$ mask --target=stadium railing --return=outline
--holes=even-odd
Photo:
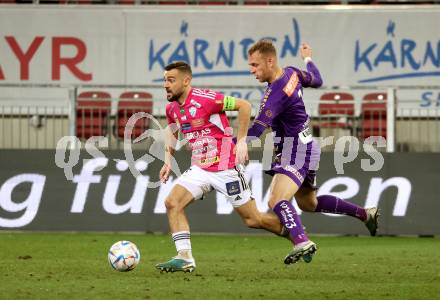
[[[159,86],[66,86],[50,85],[13,84],[0,86],[0,149],[54,149],[61,138],[65,136],[76,136],[84,146],[90,135],[84,136],[78,134],[86,129],[81,126],[98,124],[97,132],[105,137],[104,149],[121,149],[123,145],[123,128],[129,118],[136,112],[148,112],[155,120],[138,120],[132,132],[133,139],[147,130],[149,138],[133,145],[133,149],[146,149],[152,140],[163,142],[163,137],[160,128],[166,128],[165,107],[168,102],[163,98],[163,88]],[[352,136],[362,142],[371,136],[383,137],[387,145],[381,151],[396,152],[440,152],[440,87],[405,87],[382,89],[353,87],[343,89],[325,88],[307,91],[304,97],[306,108],[311,117],[311,126],[316,137],[334,137],[334,141],[343,136]],[[109,108],[103,115],[99,113],[103,106],[97,106],[96,114],[87,121],[83,118],[78,122],[78,117],[84,117],[84,110],[79,112],[81,105],[81,94],[99,91],[108,93]],[[252,117],[257,116],[260,99],[248,99],[253,106]],[[236,112],[228,112],[233,129],[237,127]],[[232,87],[218,87],[213,89],[227,92]],[[257,89],[257,86],[242,87],[242,89]],[[348,99],[341,95],[352,95]],[[333,149],[328,146],[324,151]],[[142,98],[136,100],[136,94]],[[124,104],[130,106],[123,109]]]

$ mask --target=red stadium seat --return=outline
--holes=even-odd
[[[364,95],[361,107],[361,112],[360,121],[361,123],[360,138],[365,139],[371,136],[381,136],[386,138],[387,130],[387,106],[386,102],[387,98],[387,93],[372,93]]]
[[[348,93],[342,92],[332,92],[330,93],[326,93],[321,96],[318,109],[320,117],[319,127],[324,128],[353,128],[354,108],[354,99],[353,95]]]
[[[76,117],[76,136],[83,139],[86,139],[92,136],[105,136],[107,132],[108,122],[108,118],[110,114],[111,104],[111,96],[109,93],[100,91],[89,91],[80,93],[77,98]]]
[[[119,138],[124,139],[124,132],[128,121],[132,115],[138,112],[145,112],[151,114],[153,106],[152,95],[146,92],[125,92],[121,94],[119,101],[116,115],[115,128],[115,135]],[[144,131],[148,129],[150,118],[142,118],[137,120],[133,127],[132,132],[131,138],[133,139],[141,135]]]

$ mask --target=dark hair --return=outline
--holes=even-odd
[[[192,75],[192,71],[190,65],[183,61],[179,61],[168,64],[169,65],[165,66],[165,70],[168,71],[175,69],[179,70],[179,71],[190,75],[191,77]]]
[[[257,51],[264,55],[266,55],[268,54],[276,56],[277,55],[275,46],[273,45],[272,40],[268,39],[262,39],[255,43],[248,51],[248,55],[252,55],[253,53]]]

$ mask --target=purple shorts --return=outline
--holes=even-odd
[[[320,146],[315,140],[307,144],[303,144],[298,147],[294,147],[295,151],[291,151],[291,153],[285,151],[276,155],[274,161],[271,166],[271,169],[265,172],[267,174],[273,176],[277,173],[283,174],[289,177],[296,183],[298,187],[304,186],[305,187],[309,187],[313,189],[317,189],[316,182],[316,178],[320,157]],[[284,159],[283,155],[287,154],[287,159]]]

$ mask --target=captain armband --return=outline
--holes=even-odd
[[[235,106],[236,98],[232,96],[226,96],[224,97],[223,106],[223,111],[228,111],[235,110]]]

